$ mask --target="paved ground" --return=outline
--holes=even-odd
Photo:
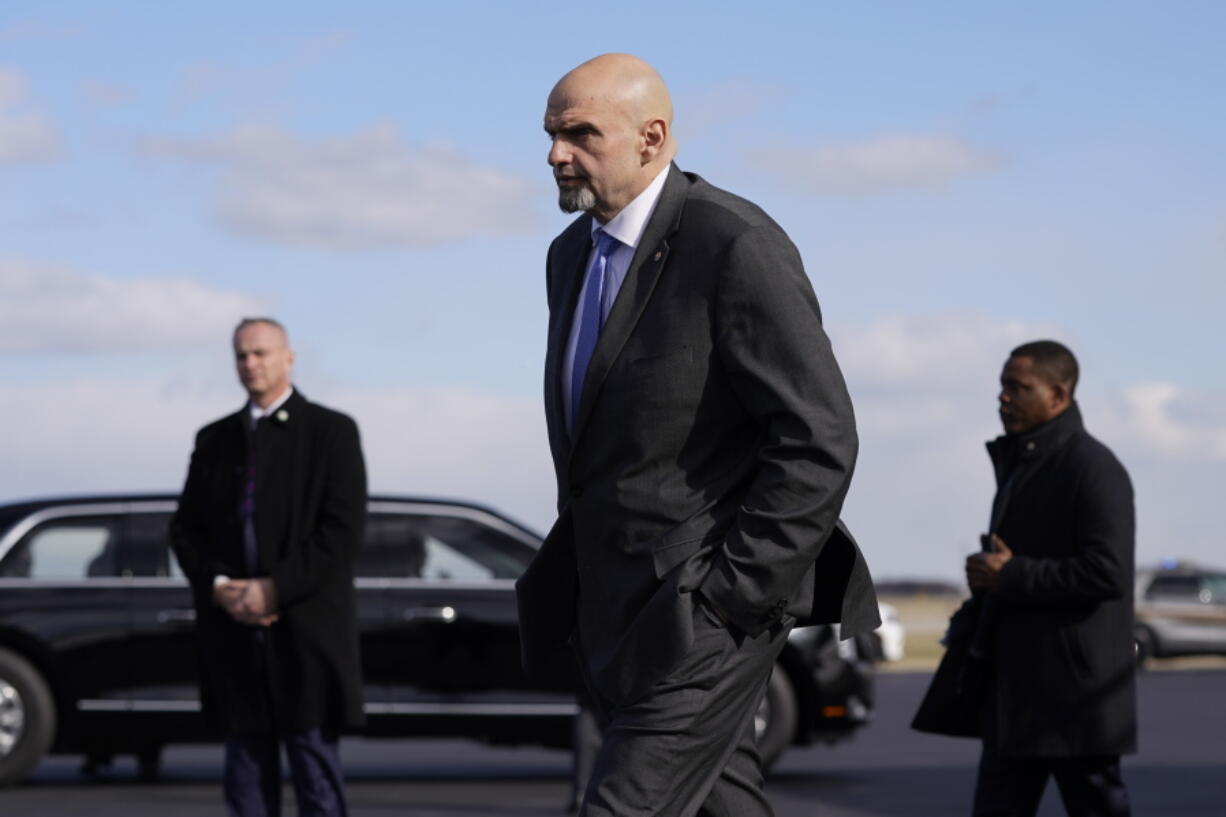
[[[850,744],[794,750],[786,755],[767,786],[778,817],[952,817],[967,813],[977,754],[975,742],[915,734],[906,725],[928,681],[926,673],[894,673],[880,677],[877,720]],[[457,741],[352,741],[344,746],[353,817],[544,817],[560,814],[567,790],[568,754],[528,749],[495,749]],[[1225,817],[1226,803],[1226,669],[1144,673],[1140,683],[1143,752],[1124,763],[1137,817]],[[77,775],[78,758],[52,758],[40,768],[31,784],[0,792],[0,817],[206,817],[220,814],[219,747],[173,747],[166,752],[163,779],[151,785],[138,782],[131,761],[121,761],[103,780],[85,781]],[[1046,817],[1063,814],[1051,790],[1040,814]]]

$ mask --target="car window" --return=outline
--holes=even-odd
[[[357,561],[356,574],[361,577],[418,578],[434,581],[481,581],[517,578],[531,559],[534,549],[511,536],[472,519],[442,515],[373,513],[368,516],[365,540]]]
[[[1204,589],[1208,591],[1208,597],[1205,601],[1210,601],[1217,604],[1226,605],[1226,575],[1216,574],[1204,576]]]
[[[167,512],[133,512],[128,516],[124,535],[126,546],[122,551],[122,569],[127,571],[126,575],[145,577],[181,576],[176,560],[171,553],[169,541],[169,527],[171,514]]]
[[[1146,594],[1148,599],[1187,600],[1195,600],[1198,596],[1200,589],[1200,581],[1198,577],[1186,575],[1159,575],[1154,578]]]
[[[462,553],[446,541],[427,536],[424,543],[424,557],[420,574],[421,578],[436,581],[487,581],[496,577],[494,570]]]
[[[94,577],[113,577],[121,575],[118,550],[119,544],[119,516],[77,517],[45,522],[32,529],[13,547],[0,564],[0,577],[19,577],[37,580],[77,580]]]

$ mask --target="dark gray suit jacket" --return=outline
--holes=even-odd
[[[680,660],[692,641],[692,603],[695,590],[735,628],[754,635],[787,618],[803,623],[842,622],[844,637],[878,626],[878,608],[866,564],[838,516],[853,470],[857,444],[851,401],[821,324],[818,304],[797,252],[785,233],[759,208],[673,166],[589,364],[572,435],[564,425],[561,369],[590,247],[591,216],[579,217],[549,247],[547,272],[550,319],[545,376],[546,417],[557,477],[559,517],[518,587],[525,668],[537,675],[550,664],[550,655],[577,634],[592,682],[612,701],[635,700]]]

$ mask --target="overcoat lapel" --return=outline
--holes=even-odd
[[[296,527],[298,508],[294,507],[300,493],[294,488],[302,476],[297,467],[298,454],[303,441],[301,426],[307,420],[304,397],[295,389],[292,395],[274,415],[261,420],[254,438],[257,447],[256,482],[256,517],[257,541],[262,559],[267,565],[275,556],[275,546],[283,531],[276,531],[271,525],[272,520],[281,519],[292,528]],[[281,420],[275,416],[283,411],[287,419]]]
[[[577,440],[583,431],[604,380],[638,322],[656,286],[669,254],[668,240],[678,228],[689,183],[682,173],[672,165],[653,214],[647,225],[620,290],[614,302],[589,362],[572,437]]]
[[[246,434],[244,425],[249,415],[246,403],[240,410],[229,416],[223,428],[222,444],[216,449],[215,460],[209,464],[211,468],[219,469],[220,481],[213,483],[224,491],[219,498],[212,500],[215,511],[223,514],[223,518],[238,525],[246,464],[247,448]]]

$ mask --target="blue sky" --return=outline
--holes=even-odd
[[[1176,556],[1226,563],[1212,514],[1226,486],[1226,372],[1221,312],[1226,303],[1226,60],[1220,55],[1226,8],[1219,3],[953,4],[746,3],[575,5],[512,3],[39,3],[8,0],[0,9],[0,421],[6,429],[0,499],[76,491],[177,490],[195,428],[241,401],[226,347],[230,328],[243,314],[274,313],[291,327],[302,391],[352,413],[362,425],[374,489],[461,496],[491,503],[543,530],[551,521],[553,494],[540,405],[545,316],[542,257],[549,240],[569,221],[554,206],[540,121],[549,87],[569,68],[602,51],[630,51],[655,64],[673,89],[680,165],[765,206],[800,246],[857,405],[863,455],[845,513],[879,575],[957,575],[986,518],[992,485],[981,443],[998,432],[993,408],[998,368],[1013,344],[1044,335],[1068,341],[1084,364],[1080,396],[1088,425],[1130,467],[1138,492],[1140,561]]]

